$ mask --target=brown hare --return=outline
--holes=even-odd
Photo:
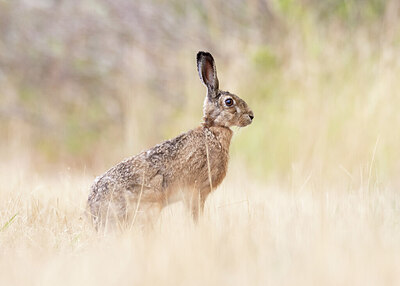
[[[229,154],[229,148],[232,135],[231,126],[243,127],[249,125],[255,116],[244,100],[226,91],[220,90],[215,63],[211,53],[199,51],[197,55],[197,68],[201,80],[208,89],[203,108],[204,115],[203,122],[200,126],[128,159],[121,162],[96,179],[91,188],[91,192],[88,199],[88,208],[96,228],[107,224],[122,225],[132,225],[138,214],[146,216],[150,214],[153,217],[169,204],[178,201],[183,200],[189,209],[195,222],[203,211],[205,201],[207,197],[223,180],[227,172]]]

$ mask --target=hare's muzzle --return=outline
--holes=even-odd
[[[251,124],[253,119],[254,119],[254,115],[251,111],[250,113],[243,114],[240,118],[238,124],[239,122],[238,126],[240,127],[244,127]]]

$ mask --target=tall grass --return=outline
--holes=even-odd
[[[180,204],[173,205],[164,210],[153,230],[143,232],[136,228],[120,233],[96,233],[84,219],[84,207],[87,195],[86,188],[91,178],[67,173],[49,177],[22,172],[19,177],[1,175],[1,196],[0,237],[1,251],[0,262],[1,274],[0,281],[2,285],[107,285],[111,284],[134,285],[218,285],[223,284],[240,285],[397,285],[400,281],[398,269],[400,249],[398,242],[400,238],[400,195],[391,189],[375,187],[344,192],[327,186],[322,188],[305,183],[296,184],[290,189],[260,184],[243,174],[243,169],[234,167],[221,187],[210,197],[206,204],[205,214],[197,226],[192,223],[189,215]]]

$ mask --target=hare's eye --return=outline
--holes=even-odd
[[[233,100],[230,98],[226,99],[225,102],[226,106],[230,107],[231,106],[233,105]]]

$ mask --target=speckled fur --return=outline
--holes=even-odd
[[[227,172],[229,156],[229,147],[232,136],[231,126],[238,126],[243,127],[251,123],[254,117],[253,113],[244,101],[237,96],[225,91],[220,92],[214,59],[209,53],[199,52],[197,56],[197,65],[200,78],[207,88],[207,94],[204,104],[204,113],[203,122],[200,126],[128,159],[121,162],[96,179],[91,188],[91,192],[88,199],[88,208],[95,226],[98,227],[107,223],[112,224],[130,224],[139,212],[144,218],[148,214],[154,215],[159,213],[164,206],[177,201],[183,200],[191,211],[193,217],[195,221],[203,210],[205,201],[209,193],[221,183]],[[226,103],[228,98],[233,102],[230,107]]]

